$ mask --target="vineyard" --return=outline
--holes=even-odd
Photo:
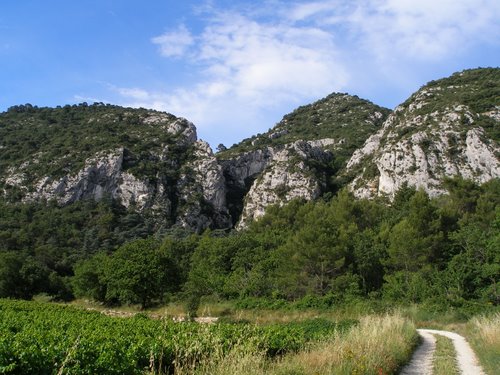
[[[222,358],[235,350],[251,353],[259,352],[270,358],[301,350],[309,343],[347,331],[356,321],[344,321],[336,323],[321,319],[298,322],[260,326],[250,324],[222,323],[204,325],[190,322],[176,323],[169,320],[153,320],[142,314],[129,318],[112,318],[93,311],[45,303],[5,300],[0,300],[0,373],[13,374],[115,374],[174,373],[179,369],[195,368],[198,362],[214,357]]]

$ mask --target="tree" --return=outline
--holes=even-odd
[[[232,237],[212,237],[210,231],[206,231],[201,238],[196,249],[193,254],[191,266],[185,291],[189,294],[210,295],[222,295],[226,278],[231,270],[231,257],[234,251],[231,245]]]
[[[366,231],[360,232],[353,238],[354,244],[355,269],[361,278],[363,290],[367,293],[380,289],[382,285],[384,273],[382,262],[385,256],[385,250],[384,246],[377,237],[376,232],[371,229],[367,229]]]
[[[224,144],[220,143],[217,147],[216,150],[217,152],[221,152],[227,150],[227,148]]]
[[[75,267],[74,276],[72,280],[73,291],[76,297],[89,297],[102,302],[106,301],[106,292],[107,290],[106,275],[109,260],[109,256],[104,253],[98,253],[89,259],[78,263]]]
[[[22,261],[20,260],[18,255],[14,252],[0,252],[0,297],[4,298],[7,297],[17,297],[22,298],[25,297],[21,295],[17,291],[19,279],[19,271],[22,265]]]
[[[446,274],[453,282],[454,290],[459,296],[466,299],[475,298],[483,298],[496,304],[500,304],[500,287],[499,283],[500,275],[500,208],[497,208],[495,218],[486,229],[480,220],[470,220],[467,224],[462,226],[459,230],[450,236],[462,251],[449,262]]]
[[[151,239],[139,240],[128,243],[120,247],[110,258],[106,272],[107,289],[106,292],[106,299],[111,301],[115,299],[124,304],[131,303],[140,303],[143,309],[151,305],[153,299],[160,299],[169,288],[168,281],[168,276],[172,269],[171,262],[160,253],[158,241]]]
[[[19,252],[0,252],[0,297],[10,297],[24,299],[31,299],[36,294],[46,289],[48,284],[49,272],[47,268],[33,257]]]
[[[277,271],[278,283],[283,293],[289,298],[294,299],[302,297],[306,294],[324,295],[329,291],[335,278],[342,275],[347,269],[352,248],[351,238],[357,231],[357,226],[350,221],[351,217],[342,201],[330,205],[319,203],[314,210],[308,214],[301,229],[295,232],[284,245],[278,251],[281,256],[281,262]]]

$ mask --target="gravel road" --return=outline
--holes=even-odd
[[[474,353],[470,346],[465,339],[465,338],[453,332],[425,329],[418,329],[418,332],[422,339],[422,342],[415,352],[409,364],[402,369],[400,375],[432,375],[432,364],[436,343],[435,335],[441,335],[450,338],[454,345],[457,356],[457,361],[459,369],[462,375],[486,375],[478,363]]]

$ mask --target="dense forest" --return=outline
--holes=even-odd
[[[138,304],[144,308],[173,301],[185,303],[192,315],[203,298],[232,301],[240,307],[305,307],[324,308],[359,300],[433,303],[440,306],[482,306],[500,304],[500,181],[498,177],[498,126],[499,68],[469,70],[426,84],[393,112],[352,95],[334,94],[291,112],[271,130],[213,154],[208,144],[197,140],[195,125],[184,119],[152,110],[124,108],[97,103],[41,109],[31,105],[15,106],[0,115],[0,297],[28,299],[43,293],[54,300],[91,299],[107,305]],[[357,191],[372,187],[374,180],[384,195],[371,200],[354,198]],[[379,186],[381,169],[392,176],[394,188],[402,186],[394,196]],[[373,135],[370,150],[348,169],[347,161]],[[259,210],[266,215],[237,227],[247,204],[250,218]],[[482,184],[449,175],[467,176],[487,183]],[[414,190],[413,185],[424,186],[425,190]]]
[[[234,301],[241,307],[328,307],[360,299],[383,299],[402,302],[427,302],[450,306],[461,306],[469,303],[500,304],[500,182],[497,178],[479,186],[464,179],[447,179],[446,184],[449,194],[432,199],[424,192],[406,186],[399,190],[393,201],[356,199],[345,189],[335,196],[314,202],[295,200],[283,207],[271,207],[263,218],[254,222],[245,231],[207,231],[200,235],[177,229],[156,233],[147,219],[118,205],[111,200],[77,202],[62,208],[53,203],[0,204],[0,297],[29,298],[44,292],[55,299],[69,300],[76,297],[91,298],[109,305],[140,304],[143,308],[173,300],[183,300],[193,314],[203,296]]]

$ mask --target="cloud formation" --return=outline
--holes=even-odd
[[[196,35],[184,25],[153,38],[152,42],[158,45],[162,56],[182,61],[191,67],[191,75],[196,77],[196,83],[161,93],[148,92],[141,89],[121,89],[120,95],[131,105],[138,105],[160,109],[184,116],[195,122],[200,129],[218,129],[224,131],[236,126],[253,127],[248,133],[262,130],[273,125],[268,123],[254,129],[262,112],[305,103],[334,91],[345,91],[371,76],[382,75],[386,80],[385,85],[400,84],[400,78],[419,64],[438,64],[466,53],[470,47],[482,43],[499,44],[500,27],[497,21],[500,17],[500,3],[495,0],[480,0],[472,2],[467,0],[360,0],[355,2],[348,0],[327,0],[286,2],[274,0],[259,9],[223,11],[208,6],[204,26]]]
[[[363,50],[386,62],[396,54],[403,58],[435,61],[457,54],[471,43],[490,40],[493,35],[499,35],[500,29],[498,21],[500,14],[500,3],[492,0],[481,0],[472,2],[467,0],[418,0],[362,0],[354,2],[345,1],[318,1],[298,5],[291,13],[291,19],[298,21],[308,21],[320,24],[327,28],[331,26],[345,28],[353,39],[361,43]]]
[[[177,28],[177,30],[165,32],[164,34],[158,36],[151,39],[152,43],[159,45],[159,49],[161,54],[166,57],[180,57],[184,55],[187,50],[194,42],[194,40],[190,32],[185,25],[182,25]]]

